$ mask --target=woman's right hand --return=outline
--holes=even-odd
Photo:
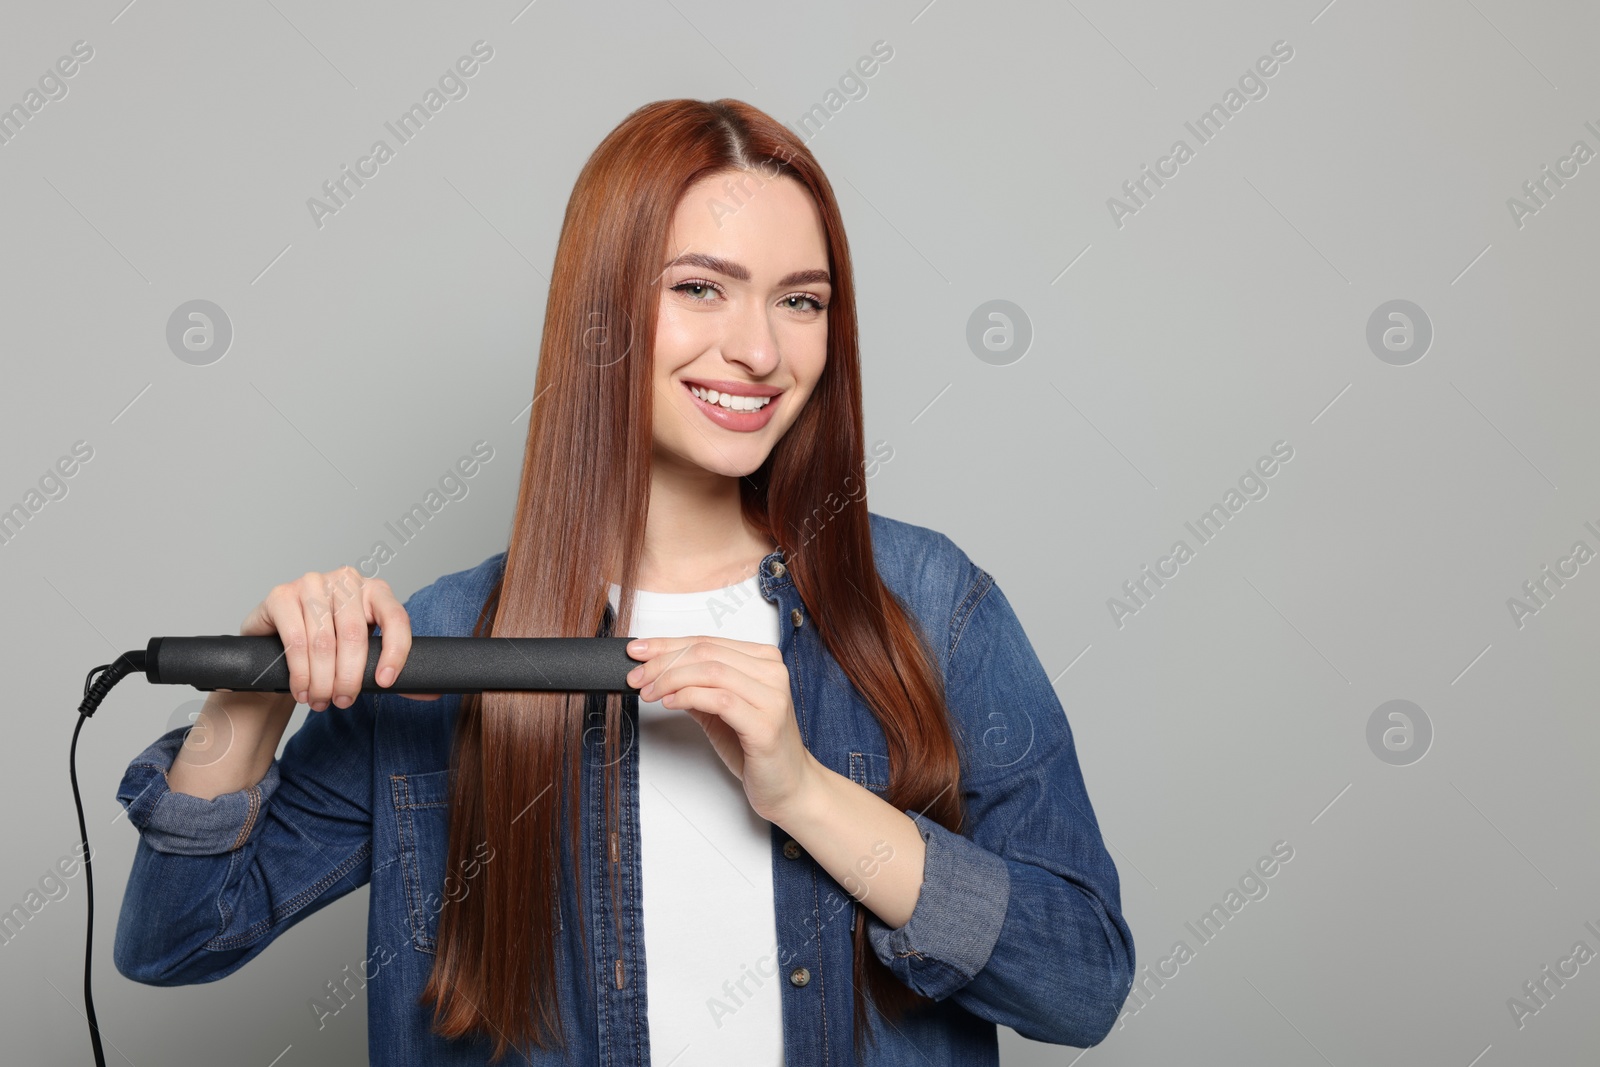
[[[308,703],[313,711],[350,706],[362,689],[372,623],[383,626],[382,645],[376,673],[378,685],[389,686],[402,668],[413,643],[409,617],[384,581],[366,579],[352,566],[324,573],[310,572],[295,581],[277,585],[240,625],[240,636],[278,635],[284,646],[291,694],[215,690],[207,699],[166,775],[170,790],[210,800],[260,782],[271,766],[296,703]],[[439,694],[406,694],[415,699],[438,699]]]
[[[241,623],[240,636],[264,636],[276,633],[284,645],[289,672],[290,692],[298,703],[307,703],[313,711],[323,711],[330,705],[347,708],[361,691],[368,655],[368,641],[373,623],[382,626],[381,649],[374,678],[380,686],[389,686],[402,668],[412,645],[409,616],[384,579],[366,579],[356,568],[348,565],[329,572],[308,572],[297,580],[275,586]],[[406,694],[413,699],[438,699],[440,694]]]

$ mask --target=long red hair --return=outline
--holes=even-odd
[[[552,272],[517,504],[503,574],[482,607],[477,636],[590,636],[602,631],[608,609],[607,574],[620,565],[618,619],[629,620],[647,516],[652,448],[652,358],[659,289],[673,214],[684,191],[702,177],[736,168],[792,177],[811,192],[825,231],[832,284],[824,371],[800,415],[758,470],[740,480],[744,516],[783,549],[789,573],[818,636],[881,723],[890,763],[886,800],[959,831],[962,815],[959,764],[937,662],[915,623],[876,573],[865,499],[850,495],[838,512],[824,504],[863,471],[863,428],[857,323],[848,246],[833,189],[804,143],[766,114],[738,100],[653,102],[634,111],[601,142],[582,169],[567,205]],[[452,745],[448,870],[464,869],[484,841],[494,850],[467,893],[440,912],[435,963],[421,1000],[434,1006],[434,1030],[447,1038],[492,1034],[497,1061],[513,1046],[565,1044],[556,997],[558,873],[565,839],[580,886],[584,867],[577,803],[562,804],[578,780],[584,755],[583,694],[490,691],[461,698]],[[858,1047],[869,1021],[867,1000],[892,1020],[929,1000],[901,983],[877,958],[865,936],[865,910],[857,904],[853,934],[854,1036]],[[605,696],[605,815],[608,830],[618,825],[622,695]],[[577,918],[587,946],[587,915]]]

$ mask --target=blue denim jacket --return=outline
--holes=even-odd
[[[934,1000],[894,1026],[877,1013],[861,1062],[909,1067],[998,1064],[996,1023],[1035,1040],[1087,1048],[1107,1036],[1130,989],[1136,960],[1132,935],[1121,913],[1119,876],[1099,833],[1063,708],[1013,609],[993,579],[944,534],[871,513],[874,553],[879,573],[933,641],[958,731],[968,831],[959,835],[907,808],[926,844],[924,877],[913,913],[896,929],[866,911],[871,948],[902,982]],[[237,971],[300,920],[369,882],[368,959],[321,993],[319,1015],[364,995],[368,1008],[370,1062],[379,1066],[488,1063],[490,1041],[446,1041],[429,1032],[429,1010],[416,1004],[434,959],[438,914],[477,871],[446,875],[448,765],[457,695],[424,702],[389,693],[362,693],[351,707],[309,714],[259,784],[209,800],[169,791],[165,775],[188,727],[171,730],[130,761],[117,795],[140,835],[115,935],[114,962],[123,976],[156,986],[208,982]],[[623,818],[618,841],[603,842],[601,759],[585,760],[581,821],[589,856],[580,911],[567,858],[560,925],[561,1013],[570,1048],[535,1054],[530,1062],[633,1065],[650,1063],[640,884],[637,747],[627,744],[622,758]],[[851,934],[857,901],[775,824],[771,840],[785,1064],[853,1064]],[[777,550],[762,560],[758,588],[784,619],[781,647],[803,741],[820,762],[881,796],[888,785],[887,744],[877,720],[817,636]],[[416,635],[470,635],[481,604],[505,561],[503,552],[418,591],[404,604]],[[591,960],[565,917],[589,916]],[[609,898],[606,863],[620,863],[621,897]],[[683,1062],[718,1062],[716,1049],[702,1049]],[[623,726],[637,722],[637,701],[629,696]]]

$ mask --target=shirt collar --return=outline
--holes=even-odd
[[[781,589],[793,587],[793,581],[785,563],[786,555],[781,547],[763,557],[758,568],[758,574],[760,590],[764,597],[770,599]]]

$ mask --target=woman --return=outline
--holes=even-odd
[[[596,148],[572,191],[557,250],[509,549],[397,602],[387,585],[346,568],[276,586],[239,629],[283,638],[295,697],[313,712],[273,759],[295,701],[278,694],[213,694],[194,731],[172,730],[131,762],[119,794],[141,836],[117,931],[115,961],[124,976],[157,985],[209,981],[234,971],[300,919],[370,881],[369,957],[311,1002],[320,1022],[365,996],[373,1064],[479,1064],[516,1052],[529,1063],[997,1063],[995,1023],[1038,1040],[1088,1046],[1107,1034],[1131,985],[1135,951],[1062,708],[1010,605],[992,578],[943,535],[867,511],[863,483],[885,450],[865,451],[849,248],[831,188],[802,141],[741,101],[667,100],[637,109]],[[377,682],[389,686],[413,635],[633,635],[637,694],[494,693],[439,697],[359,692],[370,626],[383,642]]]

